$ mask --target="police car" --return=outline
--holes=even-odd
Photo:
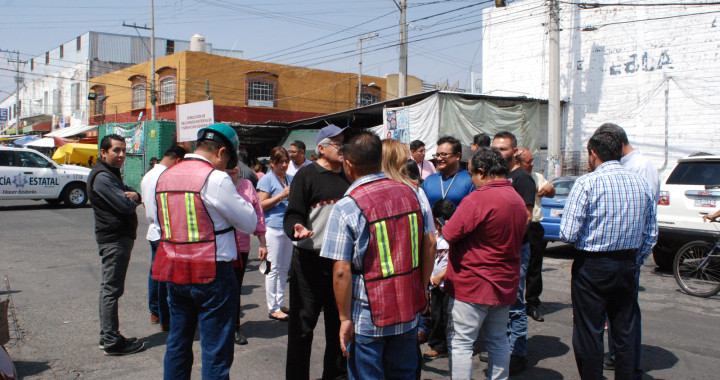
[[[39,152],[28,148],[0,147],[0,199],[43,199],[51,204],[58,204],[62,201],[66,206],[74,208],[85,205],[88,199],[86,189],[86,184],[90,169],[72,165],[59,165],[46,156]]]

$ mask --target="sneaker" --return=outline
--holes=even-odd
[[[418,335],[417,339],[418,345],[420,345],[426,343],[428,340],[428,333],[418,330]]]
[[[481,362],[485,362],[487,363],[489,359],[488,358],[488,353],[487,351],[483,351],[479,353],[479,359]]]
[[[160,322],[159,316],[152,314],[151,315],[151,324],[159,324]]]
[[[246,337],[243,335],[239,329],[235,331],[235,344],[241,345],[245,345],[248,344],[248,341]]]
[[[109,347],[105,347],[103,351],[104,355],[109,356],[118,356],[132,354],[141,351],[144,347],[144,343],[136,341],[135,342],[131,342],[124,340],[113,346]]]
[[[127,343],[133,343],[137,341],[137,338],[135,337],[131,337],[127,338],[121,335],[122,340],[123,340]],[[104,338],[100,338],[98,346],[100,350],[103,350],[104,348]]]
[[[423,358],[427,359],[428,360],[433,360],[439,358],[443,358],[448,356],[448,352],[440,352],[435,350],[431,350],[429,351],[428,351],[423,354]]]
[[[511,377],[520,373],[526,369],[528,361],[526,357],[514,355],[511,355],[509,367],[509,373]]]

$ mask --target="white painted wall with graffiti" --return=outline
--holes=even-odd
[[[565,101],[563,128],[563,147],[568,157],[575,155],[582,170],[586,157],[585,144],[595,128],[605,122],[613,122],[625,128],[632,145],[649,157],[665,176],[669,173],[677,159],[699,151],[720,154],[720,19],[720,6],[581,6],[568,3],[560,3],[560,50],[561,99]],[[548,6],[544,0],[523,0],[510,3],[506,8],[490,8],[484,11],[482,38],[482,94],[524,96],[543,98],[548,97]],[[627,3],[647,5],[652,2],[640,0]],[[598,1],[603,5],[618,1]]]

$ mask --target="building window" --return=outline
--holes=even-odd
[[[364,93],[361,93],[360,105],[361,107],[370,105],[378,102],[379,100],[379,96],[375,95],[377,94],[362,92]]]
[[[132,108],[135,109],[146,108],[146,84],[139,84],[132,87]]]
[[[71,86],[71,112],[75,113],[79,112],[80,104],[80,98],[79,83],[72,83]]]
[[[76,50],[79,51],[81,50],[82,46],[81,38],[79,35],[76,39]]]
[[[49,64],[50,59],[49,52],[46,52],[45,59],[45,63],[46,65]]]
[[[246,74],[252,75],[246,79],[246,103],[248,106],[263,107],[276,107],[277,94],[278,86],[277,75],[275,74],[264,72],[251,72]],[[257,73],[262,73],[262,75],[257,75]]]
[[[59,50],[59,58],[61,58],[61,60],[64,56],[64,45],[60,45]]]
[[[104,115],[105,111],[105,103],[107,98],[105,95],[105,86],[94,86],[91,91],[89,98],[93,100],[92,109],[92,115]]]
[[[160,104],[169,104],[175,102],[175,77],[167,77],[160,80]]]
[[[30,62],[31,70],[34,70],[34,59],[31,59]]]
[[[170,55],[174,54],[174,47],[175,45],[173,40],[167,40],[166,43],[166,55]]]
[[[53,113],[56,114],[61,114],[62,112],[62,92],[60,89],[57,89],[53,90]]]

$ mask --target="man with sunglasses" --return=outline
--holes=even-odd
[[[445,136],[438,139],[436,153],[432,156],[436,159],[438,172],[427,177],[421,186],[432,206],[439,200],[448,199],[457,207],[464,197],[476,189],[472,184],[470,174],[465,170],[460,169],[460,161],[462,157],[462,147],[460,141],[453,137]]]

